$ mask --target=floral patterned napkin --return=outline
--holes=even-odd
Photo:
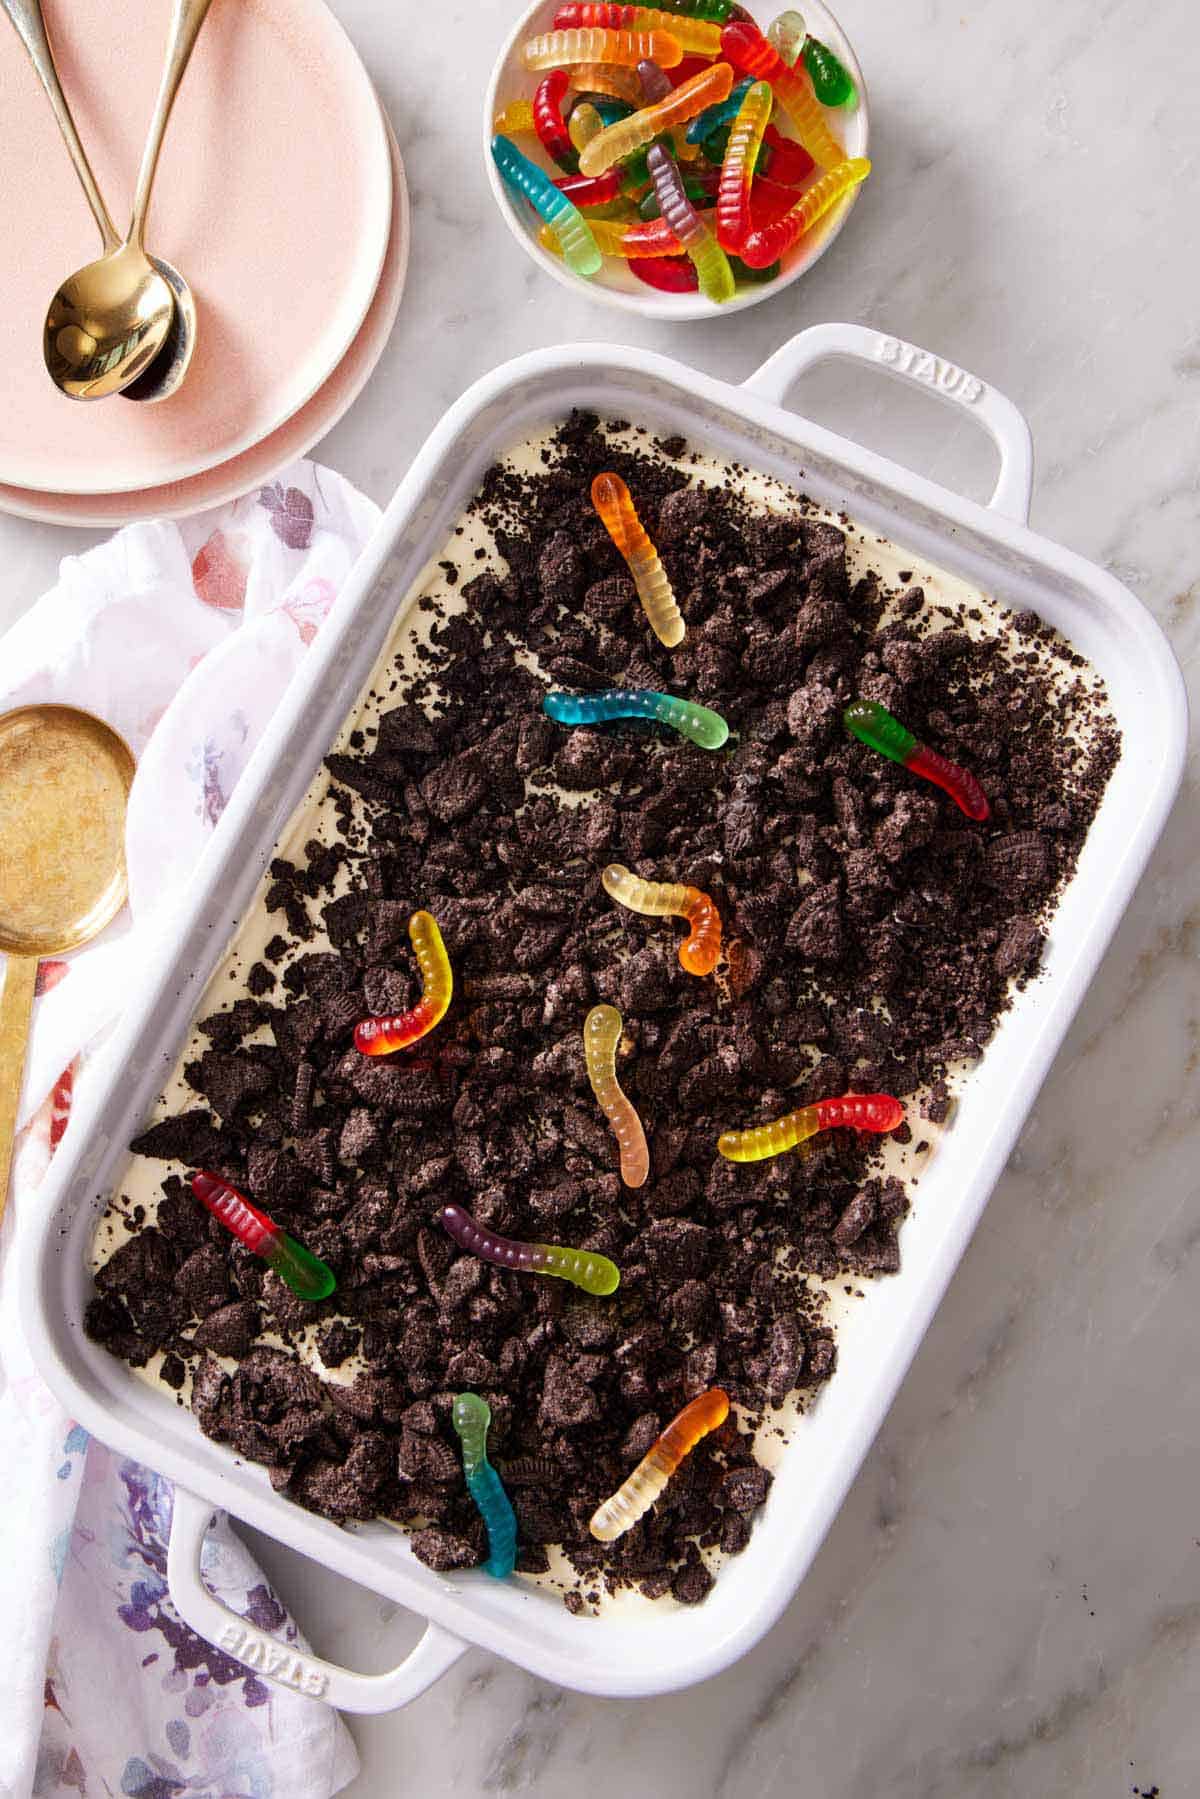
[[[167,1597],[165,1570],[173,1491],[166,1480],[102,1447],[64,1415],[40,1379],[13,1319],[12,1239],[37,1216],[40,1183],[70,1123],[72,1099],[90,1080],[93,1054],[119,1012],[149,921],[184,885],[260,734],[378,520],[378,509],[335,473],[300,462],[262,491],[192,520],[135,525],[61,567],[59,582],[0,643],[0,709],[48,700],[80,705],[102,716],[126,738],[139,762],[126,829],[131,902],[98,941],[75,956],[41,964],[10,1198],[0,1237],[0,1604],[9,1649],[0,1694],[0,1799],[121,1794],[135,1799],[329,1799],[354,1777],[359,1763],[348,1732],[330,1707],[265,1683],[182,1625]],[[223,1517],[205,1546],[205,1577],[226,1602],[264,1628],[301,1646],[299,1634]]]

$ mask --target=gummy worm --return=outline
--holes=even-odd
[[[765,284],[775,279],[781,271],[781,263],[777,261],[761,269],[752,268],[736,255],[730,255],[729,260],[736,281],[754,284]]]
[[[660,103],[671,98],[675,90],[675,84],[659,65],[647,59],[637,65],[637,72],[644,102],[650,104]],[[678,134],[673,134],[671,140],[676,154],[691,161],[699,156],[699,150],[690,145]]]
[[[904,1119],[904,1105],[889,1095],[869,1095],[849,1095],[806,1106],[761,1127],[723,1133],[718,1140],[719,1153],[726,1159],[737,1162],[759,1161],[785,1153],[821,1131],[842,1127],[882,1134],[895,1130]]]
[[[496,1265],[516,1270],[561,1278],[595,1296],[606,1296],[616,1290],[620,1280],[619,1270],[611,1260],[595,1252],[561,1246],[511,1239],[486,1230],[465,1210],[455,1205],[446,1205],[438,1214],[439,1221],[460,1248]]]
[[[645,61],[638,64],[637,70],[644,101],[649,105],[669,100],[680,83],[676,81],[652,61]],[[691,145],[681,133],[673,133],[671,139],[676,155],[685,160],[696,160],[700,153],[698,146]],[[700,72],[705,68],[702,61]]]
[[[638,222],[627,197],[622,196],[606,203],[587,203],[586,217],[594,232],[599,225],[620,231],[631,227]],[[562,256],[556,237],[543,224],[538,231],[538,241],[553,253]],[[597,233],[597,242],[604,254],[611,254],[604,247],[610,240],[606,237],[603,242]]]
[[[736,0],[658,0],[658,10],[678,15],[724,23],[736,11]]]
[[[857,99],[857,89],[851,76],[834,52],[821,41],[809,36],[803,46],[803,59],[817,98],[824,106],[835,108],[852,104]]]
[[[725,253],[687,196],[679,166],[662,144],[655,143],[648,154],[648,164],[665,223],[675,232],[697,272],[701,291],[713,304],[722,304],[733,297],[736,285]]]
[[[566,4],[559,8],[552,22],[555,30],[583,27],[598,28],[612,31],[651,32],[665,27],[679,43],[685,53],[713,58],[720,54],[720,30],[718,25],[678,16],[665,23],[661,9],[621,4]]]
[[[879,703],[857,700],[842,714],[845,727],[864,744],[941,788],[951,797],[967,817],[977,822],[986,821],[990,814],[989,804],[980,784],[973,774],[922,744]]]
[[[328,1265],[298,1243],[238,1191],[219,1177],[201,1169],[191,1177],[192,1190],[198,1200],[252,1253],[262,1258],[298,1298],[312,1303],[327,1298],[335,1289],[336,1279]]]
[[[680,63],[669,72],[670,82],[677,87],[701,71],[715,59],[701,55],[685,55]],[[668,20],[667,29],[673,33],[675,29],[674,21]]]
[[[653,219],[649,225],[640,225],[628,219],[599,219],[594,212],[588,212],[588,223],[604,255],[651,257],[655,255],[683,255],[684,247],[673,231],[659,219]],[[543,226],[538,233],[538,243],[553,255],[562,255],[560,244],[548,224]]]
[[[686,134],[688,141],[695,144],[702,144],[705,139],[731,122],[736,117],[742,102],[753,83],[753,77],[747,76],[734,85],[726,99],[707,108],[688,124]]]
[[[815,161],[802,144],[782,136],[775,125],[771,123],[764,134],[764,157],[759,172],[784,185],[797,186],[807,180],[816,167]]]
[[[710,206],[715,199],[719,183],[719,169],[702,168],[684,171],[685,191],[689,199],[698,205]],[[648,222],[661,217],[661,209],[655,192],[652,187],[640,200],[638,207],[639,217]]]
[[[573,203],[555,187],[553,181],[520,152],[508,138],[498,134],[493,140],[492,152],[495,163],[509,189],[527,199],[542,218],[555,232],[568,266],[578,275],[585,278],[595,275],[602,265],[602,257],[588,223]]]
[[[594,507],[617,549],[627,564],[649,624],[665,647],[674,648],[683,640],[686,628],[670,583],[658,553],[641,523],[627,485],[617,474],[606,472],[597,476],[592,483],[591,496]]]
[[[567,64],[607,64],[632,68],[645,59],[652,59],[663,67],[674,67],[682,60],[683,50],[678,38],[665,31],[636,32],[587,29],[549,32],[527,40],[522,49],[523,64],[530,70],[554,68]]]
[[[598,245],[605,255],[644,258],[677,256],[683,253],[683,246],[668,224],[660,218],[647,223],[589,218],[588,222]],[[539,242],[553,253],[562,254],[557,237],[549,226],[543,226],[539,234]]]
[[[644,197],[644,193],[636,191],[648,188],[650,179],[647,163],[649,145],[645,145],[631,152],[621,160],[619,165],[625,182],[626,192],[637,193],[638,198]]]
[[[623,1028],[622,1014],[610,1005],[598,1005],[590,1010],[584,1024],[584,1047],[588,1077],[597,1101],[609,1122],[619,1145],[621,1177],[626,1186],[637,1189],[645,1183],[649,1170],[649,1154],[644,1129],[638,1113],[620,1086],[616,1071],[616,1055]]]
[[[686,257],[665,257],[656,259],[630,258],[627,263],[630,272],[646,285],[663,292],[678,293],[698,292],[699,280],[693,265]]]
[[[615,902],[643,916],[677,916],[688,921],[690,932],[679,948],[679,959],[686,972],[702,977],[711,974],[720,956],[722,932],[720,916],[712,899],[700,890],[686,885],[642,880],[622,865],[610,865],[603,870],[601,879],[605,890]]]
[[[675,293],[698,292],[699,281],[694,267],[686,257],[663,257],[649,260],[629,258],[626,265],[636,278],[660,291]],[[732,255],[728,258],[736,283],[766,284],[777,278],[782,270],[779,261],[760,270],[749,268],[739,257]]]
[[[867,158],[853,158],[844,161],[820,177],[782,218],[752,229],[741,246],[741,256],[752,267],[762,267],[776,260],[793,247],[800,237],[824,216],[870,174],[872,165]]]
[[[603,125],[607,126],[631,114],[640,102],[640,81],[635,72],[632,79],[628,70],[616,71],[623,80],[631,79],[638,87],[638,99],[634,101],[627,101],[614,96],[597,95],[592,103]]]
[[[604,129],[604,121],[594,104],[583,100],[572,109],[568,126],[569,140],[578,161],[578,155],[592,139]],[[621,192],[619,178],[614,184],[614,198]],[[578,177],[585,180],[590,178]]]
[[[740,20],[724,26],[722,34],[721,52],[736,69],[768,81],[805,147],[822,168],[832,169],[845,159],[845,152],[830,131],[805,69],[791,68],[751,22]]]
[[[544,695],[543,706],[546,714],[557,722],[571,726],[599,724],[622,718],[650,719],[668,726],[700,747],[713,750],[721,748],[728,739],[729,728],[725,720],[709,709],[653,690],[615,689],[579,696],[553,691]]]
[[[596,1510],[589,1523],[590,1533],[600,1542],[612,1542],[632,1528],[658,1500],[681,1463],[703,1437],[723,1424],[729,1413],[729,1397],[721,1388],[712,1388],[693,1399],[673,1420],[620,1488]]]
[[[472,1392],[456,1396],[452,1410],[453,1427],[461,1442],[465,1480],[470,1495],[481,1515],[487,1532],[489,1555],[483,1566],[486,1573],[500,1579],[507,1578],[515,1567],[517,1528],[514,1511],[498,1475],[487,1458],[487,1438],[491,1420],[490,1409],[482,1398]]]
[[[770,178],[760,175],[753,182],[750,195],[751,229],[761,229],[781,219],[797,205],[797,196],[793,187],[783,185]]]
[[[702,148],[703,154],[718,173],[725,160],[732,128],[730,124],[711,133],[704,141]],[[765,147],[760,147],[754,170],[756,176],[765,173],[771,155]]]
[[[527,100],[513,100],[494,118],[493,129],[494,134],[511,136],[536,133],[536,128],[532,103]]]
[[[656,62],[644,60],[637,65],[637,74],[645,103],[654,104],[668,98],[674,91],[673,84],[663,69]]]
[[[716,208],[718,241],[723,249],[736,252],[741,249],[752,228],[751,200],[754,169],[774,102],[770,84],[756,81],[747,92],[732,127],[722,168]]]
[[[580,170],[586,174],[599,174],[646,144],[661,133],[686,122],[707,106],[728,96],[733,80],[733,73],[728,63],[722,62],[702,71],[675,89],[669,98],[640,110],[608,127],[587,146],[580,159]],[[659,55],[651,58],[666,67]]]
[[[773,184],[794,187],[802,185],[812,173],[816,165],[802,146],[791,139],[782,138],[774,125],[768,125],[755,162],[755,179],[762,179],[770,173]],[[712,167],[706,170],[692,171],[693,179],[698,175],[719,183],[720,168],[727,150],[731,126],[725,126],[710,134],[702,146],[703,153]],[[794,204],[797,197],[793,192],[790,203]]]
[[[797,10],[791,9],[779,14],[769,27],[766,35],[768,41],[790,68],[794,67],[803,49],[807,36],[807,27],[803,17]]]
[[[646,284],[668,292],[696,292],[699,287],[699,279],[693,266],[687,258],[672,254],[663,247],[663,253],[650,260],[645,252],[636,257],[628,254],[628,246],[619,245],[610,251],[606,241],[600,245],[606,254],[625,253],[630,271]],[[761,177],[754,182],[751,199],[753,216],[757,219],[761,208],[764,223],[771,223],[795,205],[795,193]],[[779,276],[781,266],[778,260],[761,268],[752,268],[737,255],[729,254],[729,262],[736,282],[767,283]],[[648,197],[657,209],[657,201],[652,192]],[[657,219],[657,211],[646,215],[652,220]],[[556,239],[546,246],[557,249]],[[716,170],[709,172],[716,178]]]
[[[403,1014],[371,1017],[361,1022],[355,1029],[354,1039],[356,1048],[367,1056],[389,1055],[414,1044],[434,1029],[441,1021],[449,1006],[453,989],[452,971],[440,930],[431,914],[424,910],[414,913],[409,923],[409,936],[422,980],[422,999]]]
[[[566,176],[556,179],[554,185],[580,209],[609,204],[621,197],[622,188],[619,174],[615,171],[611,171],[600,177]],[[573,131],[578,112],[595,110],[589,107],[580,107],[572,114],[571,127]]]
[[[538,84],[532,105],[533,119],[536,133],[547,155],[569,174],[577,170],[577,155],[561,110],[569,85],[569,77],[564,69],[554,69]]]
[[[572,88],[577,92],[598,94],[626,103],[635,108],[642,104],[641,89],[634,68],[596,62],[573,65],[569,70]]]

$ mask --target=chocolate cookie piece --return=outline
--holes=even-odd
[[[196,1328],[192,1335],[192,1341],[198,1348],[212,1351],[216,1355],[235,1358],[245,1357],[252,1348],[259,1331],[259,1314],[257,1306],[252,1301],[235,1301],[210,1312]]]

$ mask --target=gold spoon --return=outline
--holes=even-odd
[[[170,285],[144,252],[144,228],[160,152],[174,102],[211,0],[174,0],[167,58],[138,178],[130,225],[125,241],[67,279],[53,297],[45,321],[43,345],[47,369],[61,392],[75,399],[94,400],[121,391],[149,368],[165,342],[176,307]]]
[[[127,888],[124,848],[125,812],[135,762],[125,742],[101,720],[73,707],[39,704],[0,715],[0,950],[8,954],[0,1003],[0,1218],[5,1205],[27,1038],[39,958],[73,951],[102,931],[123,904]]]
[[[101,236],[106,255],[119,248],[121,243],[92,171],[59,80],[47,35],[40,0],[0,0],[25,48],[47,96]],[[170,286],[176,303],[165,341],[149,367],[121,392],[124,398],[150,404],[167,398],[180,387],[191,361],[196,339],[196,310],[192,292],[176,268],[164,258],[153,256],[149,259]]]

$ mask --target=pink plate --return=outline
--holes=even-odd
[[[46,304],[63,276],[96,257],[100,241],[40,87],[13,29],[0,25],[0,115],[6,152],[0,162],[0,207],[7,253],[0,259],[0,368],[4,369],[5,403],[0,412],[0,481],[53,494],[113,494],[184,480],[238,455],[281,427],[326,381],[356,337],[379,282],[390,230],[391,168],[385,125],[369,79],[345,33],[321,0],[214,0],[177,103],[163,152],[147,233],[148,247],[176,264],[192,286],[200,316],[195,361],[180,394],[154,407],[119,400],[77,403],[56,394],[42,364],[41,333]],[[103,192],[118,224],[126,218],[165,46],[169,0],[43,0],[60,73]]]
[[[281,468],[305,455],[346,412],[362,390],[388,342],[403,292],[410,246],[409,200],[403,163],[392,129],[384,116],[392,161],[392,229],[379,285],[366,316],[346,356],[315,395],[279,429],[244,453],[202,474],[139,492],[91,495],[60,495],[0,484],[0,511],[55,524],[114,529],[131,521],[162,517],[183,517],[217,506],[268,482]]]

